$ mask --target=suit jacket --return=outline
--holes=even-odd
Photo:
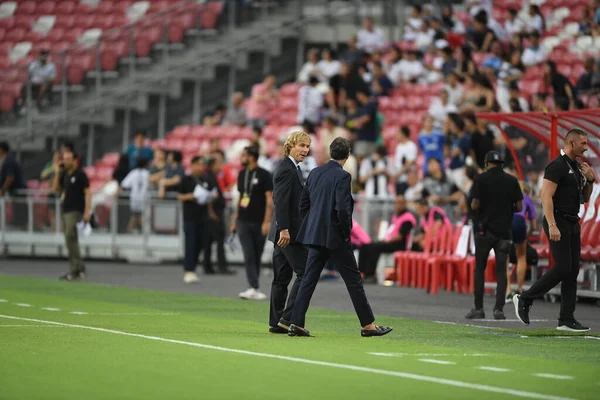
[[[349,241],[352,228],[352,216],[354,203],[351,193],[351,175],[343,169],[341,165],[335,161],[331,160],[327,163],[312,170],[305,185],[300,202],[300,213],[303,220],[296,240],[306,245],[312,245],[325,247],[329,249],[337,249],[345,242]]]
[[[298,172],[292,160],[288,157],[284,157],[277,165],[273,174],[273,196],[274,208],[268,240],[274,243],[278,243],[280,231],[288,229],[290,234],[291,243],[295,242],[296,236],[301,223],[301,219],[299,209],[300,198],[303,190],[303,186],[298,175]]]

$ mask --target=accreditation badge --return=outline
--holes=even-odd
[[[249,197],[247,193],[244,193],[240,201],[240,207],[245,208],[246,208],[249,206],[250,200],[250,195]]]

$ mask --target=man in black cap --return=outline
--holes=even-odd
[[[493,313],[495,319],[505,319],[503,311],[507,283],[506,266],[511,242],[513,213],[521,211],[523,195],[517,179],[503,170],[503,161],[499,153],[495,151],[489,151],[485,157],[485,172],[476,177],[471,190],[471,206],[475,216],[474,232],[476,249],[475,254],[476,264],[474,284],[475,288],[475,307],[466,315],[466,319],[485,319],[485,314],[483,308],[484,282],[485,269],[490,251],[494,249],[496,260],[496,273],[497,277],[496,300]]]

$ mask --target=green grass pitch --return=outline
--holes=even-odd
[[[561,338],[552,330],[514,331],[450,325],[379,316],[378,323],[394,326],[394,332],[383,338],[360,338],[356,315],[311,308],[307,318],[307,326],[316,338],[291,338],[267,333],[268,304],[247,302],[235,299],[188,295],[87,284],[74,284],[36,279],[0,276],[0,399],[14,400],[55,399],[324,399],[471,399],[533,398],[538,399],[600,399],[600,341],[592,338]]]

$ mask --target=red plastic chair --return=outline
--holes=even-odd
[[[15,15],[30,15],[34,14],[37,5],[35,1],[25,1],[23,2],[19,2],[15,11]]]
[[[14,25],[15,29],[17,27],[25,29],[26,31],[30,30],[32,26],[35,21],[35,17],[34,17],[30,15],[16,15],[14,18]]]
[[[11,30],[7,32],[3,40],[10,43],[17,43],[22,41],[27,31],[26,29],[20,27],[16,27]]]
[[[38,15],[52,15],[55,13],[56,3],[57,2],[51,1],[45,1],[37,5],[35,12]]]

